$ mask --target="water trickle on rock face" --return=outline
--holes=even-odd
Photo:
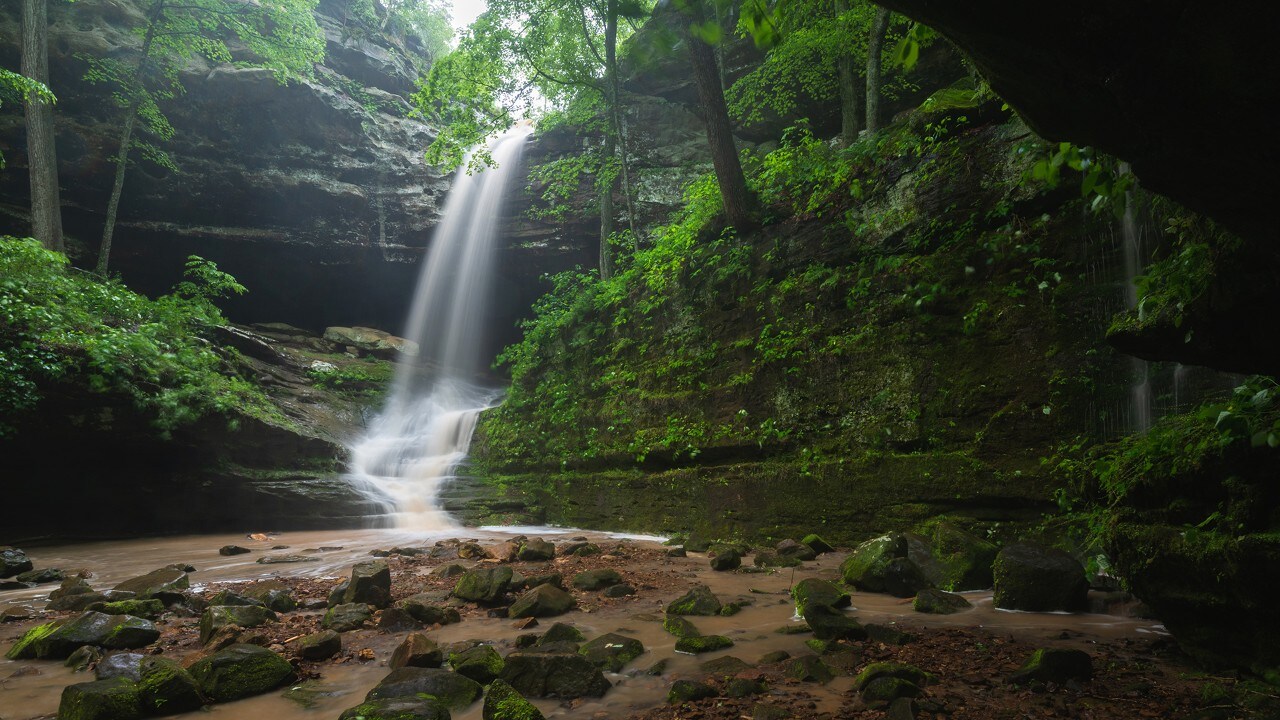
[[[457,526],[454,520],[438,506],[439,495],[465,457],[479,412],[494,405],[501,392],[482,387],[475,380],[485,370],[481,356],[483,325],[490,288],[497,223],[508,184],[518,165],[530,128],[519,126],[490,143],[490,154],[498,166],[467,175],[466,164],[460,169],[422,268],[404,336],[418,345],[418,356],[401,358],[386,405],[365,436],[353,446],[348,478],[357,489],[385,508],[379,523],[408,529],[439,530]]]

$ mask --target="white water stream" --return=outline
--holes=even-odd
[[[405,529],[436,531],[458,526],[438,505],[439,496],[465,458],[479,412],[495,405],[502,393],[476,384],[476,379],[483,371],[482,330],[490,288],[497,225],[508,184],[517,170],[530,127],[513,128],[490,143],[490,153],[497,166],[468,175],[469,155],[458,174],[421,270],[404,336],[418,345],[418,355],[400,360],[387,403],[364,437],[353,446],[348,478],[355,488],[385,509],[382,523]]]

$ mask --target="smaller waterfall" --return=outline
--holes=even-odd
[[[422,268],[404,336],[418,346],[418,356],[400,360],[386,405],[365,436],[353,446],[348,479],[356,489],[384,508],[386,518],[394,527],[431,531],[453,528],[457,523],[439,507],[440,492],[455,478],[456,469],[465,458],[479,413],[495,404],[502,393],[476,384],[486,365],[480,355],[483,344],[483,322],[491,282],[494,239],[506,189],[517,168],[530,127],[515,128],[492,142],[488,150],[498,167],[467,175],[469,156],[457,176]]]
[[[1138,219],[1136,191],[1131,190],[1126,194],[1124,211],[1121,224],[1125,273],[1125,296],[1127,308],[1140,310],[1137,283],[1137,278],[1145,268],[1147,256],[1144,252],[1144,237],[1143,228]],[[1152,426],[1152,388],[1149,362],[1133,356],[1130,361],[1132,373],[1128,426],[1131,432],[1144,433]],[[1121,163],[1121,173],[1127,174],[1131,172],[1127,163]]]

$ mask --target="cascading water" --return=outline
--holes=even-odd
[[[353,448],[348,479],[357,489],[384,508],[386,517],[394,527],[430,531],[456,527],[454,520],[438,506],[439,495],[465,457],[479,413],[499,400],[500,393],[475,383],[482,370],[482,326],[489,291],[494,242],[505,190],[518,165],[530,128],[520,126],[492,141],[488,149],[497,166],[469,175],[466,162],[459,171],[420,274],[404,337],[417,344],[417,356],[400,359],[387,403],[364,437]]]
[[[1130,309],[1137,309],[1139,304],[1137,281],[1146,264],[1143,229],[1139,222],[1134,190],[1126,193],[1124,213],[1121,220],[1125,274],[1125,290],[1126,306]],[[1129,423],[1131,432],[1145,433],[1152,425],[1152,392],[1149,362],[1133,356],[1130,361],[1133,376],[1130,393]],[[1121,172],[1128,175],[1131,171],[1127,163],[1121,163]]]

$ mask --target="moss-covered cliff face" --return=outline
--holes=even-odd
[[[1060,439],[1098,432],[1098,409],[1113,402],[1125,380],[1113,354],[1100,344],[1106,307],[1119,289],[1107,278],[1086,278],[1089,263],[1112,252],[1104,222],[1088,215],[1070,194],[1052,195],[1024,180],[1039,143],[1021,124],[986,106],[965,113],[922,112],[843,153],[797,134],[753,173],[778,222],[741,239],[704,221],[707,186],[694,186],[688,209],[621,278],[605,283],[562,277],[561,291],[545,299],[525,341],[507,352],[515,380],[506,404],[483,415],[472,454],[484,477],[526,497],[550,521],[620,529],[782,537],[813,530],[847,541],[947,513],[990,524],[1033,519],[1050,506],[1051,484],[1040,471],[1040,461]],[[835,173],[823,183],[805,184],[815,164]]]

